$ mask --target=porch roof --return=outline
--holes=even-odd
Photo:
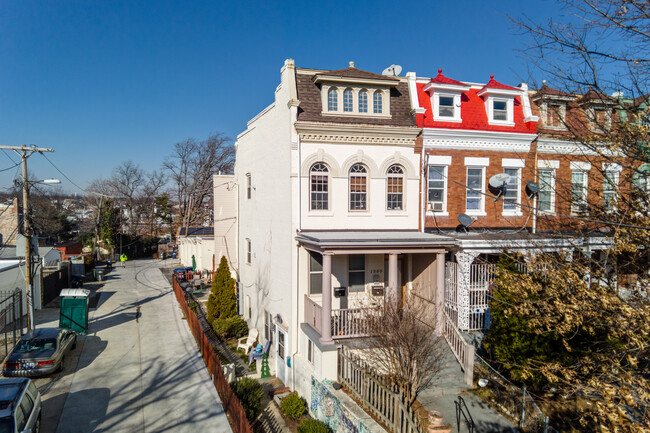
[[[443,252],[454,245],[455,241],[452,237],[432,234],[415,231],[369,231],[345,230],[343,231],[305,231],[297,233],[296,240],[308,249],[319,251],[350,253],[370,252],[378,253],[383,251],[400,253],[417,252],[423,253],[428,252]]]

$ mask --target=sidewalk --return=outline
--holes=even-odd
[[[54,403],[62,406],[57,431],[62,433],[113,432],[230,432],[231,429],[218,396],[174,297],[170,286],[158,268],[159,262],[151,260],[128,261],[126,268],[119,267],[111,270],[99,291],[98,307],[90,310],[89,335],[79,337],[80,348],[77,369],[70,375],[71,381],[67,398],[55,397]],[[58,309],[47,309],[38,314],[39,320],[49,320],[58,315]]]

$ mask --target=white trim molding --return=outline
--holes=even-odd
[[[557,160],[539,160],[538,163],[538,168],[541,169],[549,169],[555,170],[559,169],[560,162]]]
[[[452,163],[452,157],[450,156],[428,155],[427,154],[427,159],[428,165],[451,165]]]
[[[621,172],[622,170],[622,165],[618,163],[603,163],[602,166],[603,171],[610,171]]]
[[[503,158],[502,161],[502,167],[513,168],[524,168],[525,166],[525,161],[524,159],[514,158]]]
[[[576,170],[583,171],[587,171],[591,170],[591,163],[583,161],[570,161],[570,168],[572,171]]]
[[[476,131],[452,129],[434,128],[423,128],[423,143],[425,148],[469,150],[478,150],[482,149],[486,150],[510,152],[524,153],[528,153],[531,147],[531,143],[537,138],[537,134],[487,131]]]
[[[489,160],[489,158],[485,157],[465,157],[464,160],[464,164],[465,166],[486,167],[490,165]]]

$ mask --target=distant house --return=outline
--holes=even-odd
[[[70,242],[62,244],[56,245],[55,248],[62,252],[62,260],[66,261],[67,260],[73,257],[76,257],[81,255],[83,251],[83,244],[80,242]]]
[[[22,232],[22,227],[18,226],[22,215],[22,211],[18,204],[18,200],[14,198],[10,203],[0,203],[0,247],[5,245],[12,246],[16,246],[16,234]]]

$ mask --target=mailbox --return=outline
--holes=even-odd
[[[384,284],[382,283],[373,283],[371,291],[373,296],[383,296],[384,294]]]
[[[332,290],[334,290],[334,296],[337,297],[341,297],[346,296],[346,287],[336,287]]]

